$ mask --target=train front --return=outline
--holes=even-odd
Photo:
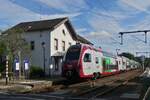
[[[80,67],[79,60],[80,57],[81,45],[79,44],[75,45],[74,45],[69,48],[65,56],[63,61],[62,72],[62,76],[67,78],[68,79],[77,79],[79,76],[79,71]]]

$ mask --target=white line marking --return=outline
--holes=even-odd
[[[125,93],[123,94],[119,97],[124,98],[128,98],[135,99],[139,99],[140,95],[136,93]]]

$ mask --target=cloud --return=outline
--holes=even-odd
[[[108,10],[107,11],[105,10],[97,9],[96,7],[96,9],[92,9],[91,12],[95,13],[95,14],[100,16],[112,18],[117,20],[115,21],[118,21],[123,20],[127,18],[132,17],[132,14],[131,13],[127,13],[119,11],[114,11],[110,10],[112,11]]]
[[[10,25],[13,25],[23,21],[29,21],[40,20],[40,18],[43,19],[49,19],[61,17],[68,17],[72,18],[80,15],[80,13],[79,12],[73,13],[64,13],[62,14],[58,13],[50,15],[44,15],[30,11],[30,10],[20,6],[16,4],[11,2],[8,0],[1,0],[0,2],[2,5],[0,7],[1,16],[0,17],[0,21],[4,21],[3,20],[7,21],[7,23],[4,23],[8,25],[4,25],[0,27],[4,28],[4,26],[6,27],[10,27]]]
[[[67,17],[71,18],[79,16],[81,13],[67,13],[61,14],[57,13],[59,14],[46,15],[43,15],[37,14],[37,16],[41,16],[42,19],[50,19],[54,18]]]
[[[131,8],[135,8],[134,9],[148,13],[150,13],[148,9],[150,6],[150,0],[143,0],[145,1],[141,0],[119,0],[120,3],[122,3],[122,6],[124,4],[129,7]],[[125,6],[124,5],[124,7],[125,7]],[[128,9],[129,9],[129,8],[128,7]]]
[[[133,24],[131,27],[132,30],[147,30],[148,29],[149,31],[150,27],[150,15],[146,15],[148,16],[144,16],[146,17],[142,20],[138,22]]]
[[[97,38],[98,37],[103,37],[101,38],[107,37],[111,37],[112,35],[112,34],[107,32],[103,30],[104,31],[98,32],[92,32],[88,35],[91,37]]]
[[[87,31],[87,29],[85,28],[80,28],[75,31],[78,33],[82,33]]]
[[[112,45],[118,43],[118,41],[114,38],[112,34],[106,31],[102,30],[103,31],[95,32],[94,31],[89,33],[89,34],[84,35],[84,37],[85,37],[90,40],[94,41],[95,45],[99,45],[99,43],[103,44],[104,45],[110,45],[111,44]],[[106,40],[107,40],[107,41],[106,42]]]
[[[38,0],[38,1],[47,5],[52,8],[53,8],[64,11],[65,12],[77,12],[84,8],[87,8],[88,7],[85,1],[86,0]]]
[[[106,31],[110,33],[118,33],[124,29],[119,25],[119,22],[118,22],[112,18],[107,18],[102,16],[94,15],[92,16],[90,17],[92,18],[89,18],[88,22],[91,27],[96,31],[101,31],[102,30]]]

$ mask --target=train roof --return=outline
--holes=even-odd
[[[97,48],[92,45],[80,43],[77,43],[76,46],[86,47],[87,48],[97,51],[102,52],[102,49],[101,48]],[[74,44],[74,46],[75,46],[75,45]]]
[[[107,57],[116,58],[117,56],[112,53],[106,52],[107,51],[102,51],[103,55],[103,56]]]

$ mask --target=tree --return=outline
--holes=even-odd
[[[0,42],[0,73],[2,73],[5,69],[5,64],[4,55],[6,48],[5,44],[2,42]]]
[[[19,74],[20,72],[19,76],[21,76],[21,71],[22,71],[24,75],[24,71],[22,66],[23,64],[22,62],[24,58],[29,58],[29,60],[31,56],[30,55],[30,50],[29,45],[25,40],[23,36],[24,36],[24,31],[20,29],[16,29],[16,28],[14,29],[10,29],[4,32],[3,31],[3,36],[1,40],[4,44],[6,48],[5,49],[5,54],[9,56],[9,71],[11,71],[12,73],[13,68],[13,64],[14,58],[18,57],[20,62],[20,68],[19,72],[20,70]]]
[[[137,57],[136,58],[133,54],[126,52],[121,53],[119,56],[123,56],[129,58],[129,59],[134,60],[142,64],[141,58]]]
[[[122,52],[124,53],[120,54],[120,56],[123,56],[133,60],[135,60],[135,58],[133,54],[126,52]]]

